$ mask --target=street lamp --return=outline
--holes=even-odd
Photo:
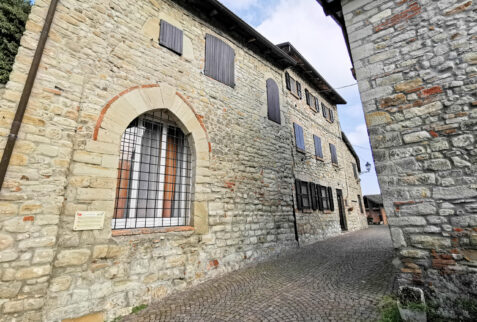
[[[361,172],[361,174],[368,173],[371,171],[371,164],[368,162],[367,161],[365,165],[366,171]]]

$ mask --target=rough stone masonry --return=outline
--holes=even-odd
[[[353,176],[352,163],[357,162],[343,141],[335,104],[322,94],[297,71],[287,69],[335,113],[334,124],[327,121],[286,90],[284,68],[258,54],[231,36],[232,31],[209,24],[214,18],[201,19],[171,0],[106,0],[92,1],[60,0],[32,93],[0,196],[0,321],[56,321],[90,315],[91,319],[111,319],[131,312],[131,308],[163,298],[173,292],[297,246],[294,217],[294,177],[341,189],[348,204],[345,213],[351,231],[366,227],[365,216],[359,211],[358,200],[362,195],[359,180]],[[192,225],[183,227],[125,230],[111,230],[118,173],[120,139],[130,121],[147,111],[162,109],[175,116],[191,140],[194,152]],[[50,1],[38,0],[34,4],[8,84],[0,92],[0,143],[3,148],[28,73]],[[235,52],[235,87],[227,86],[204,75],[205,36],[208,32],[226,42]],[[308,243],[341,233],[336,206],[334,211],[297,213],[300,241]],[[320,135],[323,142],[324,160],[304,159],[295,152],[292,122],[299,120],[304,128],[307,151],[313,151],[312,134]],[[161,18],[183,31],[183,55],[179,56],[158,44]],[[72,229],[76,211],[106,211],[104,229],[79,231]],[[267,79],[272,79],[278,84],[282,123],[278,124],[267,119]],[[331,165],[328,143],[335,144],[340,165]]]
[[[475,1],[447,0],[438,1],[424,0],[342,0],[341,4],[367,123],[379,181],[395,247],[400,259],[399,284],[412,284],[424,288],[429,303],[442,315],[448,318],[469,319],[476,318],[477,280],[477,153],[476,145],[477,113],[477,5]]]

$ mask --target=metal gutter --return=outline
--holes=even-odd
[[[51,0],[47,15],[40,36],[38,43],[28,75],[25,84],[11,128],[0,163],[0,189],[2,188],[8,167],[23,119],[31,94],[36,77],[43,54],[45,46],[59,0]]]

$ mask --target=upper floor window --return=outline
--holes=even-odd
[[[336,149],[335,145],[334,145],[330,143],[329,145],[330,149],[331,158],[332,164],[337,165],[338,165],[338,161]]]
[[[233,87],[235,86],[234,77],[234,63],[235,53],[233,49],[223,41],[214,36],[207,34],[206,37],[206,42],[205,65],[204,74],[212,78],[229,86]]]
[[[161,19],[160,24],[160,31],[159,44],[171,50],[180,55],[182,55],[183,49],[183,31],[176,27]]]
[[[290,76],[288,72],[285,73],[286,82],[286,86],[288,90],[290,90],[293,95],[300,99],[302,99],[302,97],[301,84],[292,77]]]
[[[306,101],[307,105],[308,105],[316,112],[320,111],[319,110],[319,103],[318,98],[313,95],[306,89],[305,91]]]
[[[295,123],[294,122],[295,141],[297,150],[301,152],[305,152],[305,144],[304,139],[303,128],[299,125]]]
[[[332,108],[330,108],[326,107],[323,103],[321,105],[322,109],[323,117],[329,121],[329,122],[333,123],[334,121],[334,113]]]
[[[266,81],[267,93],[267,101],[268,115],[268,119],[273,121],[281,125],[280,112],[279,93],[279,89],[276,83],[273,79],[269,79]]]
[[[315,148],[315,156],[319,158],[323,158],[323,154],[322,147],[321,138],[315,135],[313,135]]]
[[[121,229],[151,227],[162,227],[188,225],[190,214],[191,190],[191,153],[187,138],[166,111],[159,110],[145,114],[137,118],[130,124],[121,137],[120,154],[115,205],[112,225],[113,229]]]

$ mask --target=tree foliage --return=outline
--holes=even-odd
[[[0,84],[5,84],[8,80],[12,67],[20,42],[21,37],[24,31],[26,22],[31,9],[31,5],[30,0],[0,0]]]

